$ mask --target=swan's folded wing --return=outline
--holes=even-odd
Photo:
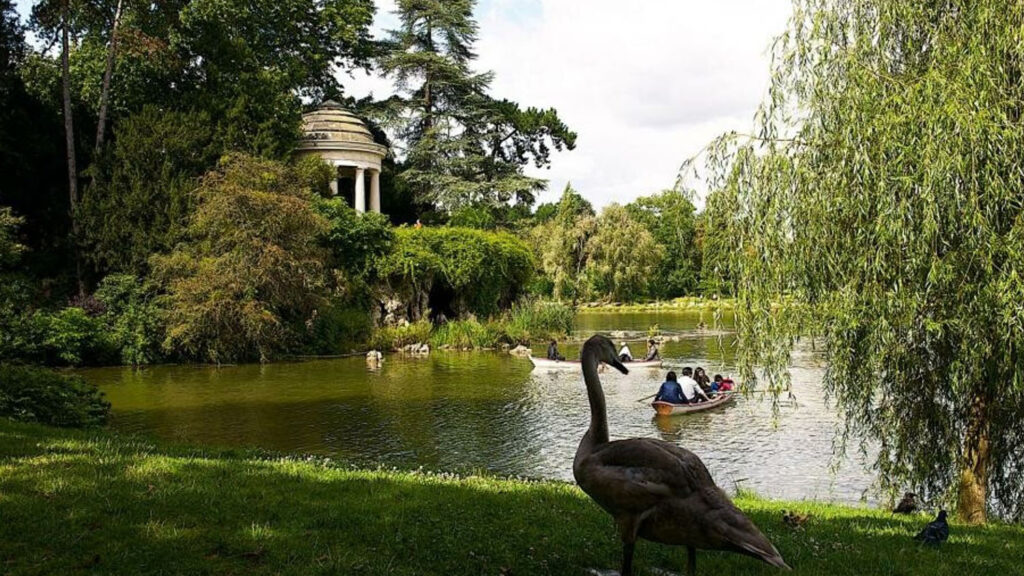
[[[668,497],[685,498],[715,484],[698,456],[686,450],[662,441],[647,439],[628,439],[609,443],[600,447],[587,458],[586,464],[593,476],[588,484],[606,486],[608,490],[620,493],[624,498],[636,502],[637,507],[652,506]]]

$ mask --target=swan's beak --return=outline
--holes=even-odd
[[[611,366],[615,368],[623,374],[628,374],[628,370],[617,358],[613,358],[610,362],[608,362]]]

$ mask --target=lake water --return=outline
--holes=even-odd
[[[81,371],[104,390],[113,406],[112,426],[121,430],[155,435],[166,439],[216,446],[257,447],[275,451],[324,455],[361,465],[468,472],[481,471],[505,475],[572,480],[572,457],[590,418],[581,373],[533,371],[529,360],[497,352],[434,352],[422,359],[389,354],[380,370],[368,370],[363,357],[258,365],[226,366],[161,366],[138,370],[117,367]],[[797,405],[784,404],[775,418],[768,399],[742,398],[722,409],[686,416],[654,418],[650,406],[635,400],[655,392],[669,367],[704,366],[709,374],[734,374],[735,348],[729,335],[706,335],[694,329],[702,316],[694,313],[582,313],[577,320],[581,338],[595,331],[645,331],[653,324],[682,338],[664,345],[665,370],[638,370],[624,376],[611,370],[603,375],[612,438],[653,437],[676,443],[699,454],[719,484],[729,490],[736,484],[776,498],[860,501],[872,479],[857,460],[840,462],[838,474],[833,474],[832,442],[837,422],[836,414],[825,405],[820,384],[823,370],[820,359],[810,351],[796,354],[792,370]],[[578,357],[578,343],[561,347],[567,357]],[[630,342],[635,354],[643,353],[643,342]],[[534,352],[544,353],[539,342]]]

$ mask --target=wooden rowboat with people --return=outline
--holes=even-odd
[[[723,392],[717,394],[708,401],[695,403],[683,404],[677,404],[661,401],[657,401],[650,403],[658,416],[663,416],[687,414],[704,411],[720,407],[729,403],[735,398],[733,392]]]
[[[568,360],[552,360],[533,356],[529,356],[530,360],[536,369],[557,370],[581,370],[581,365],[580,361]],[[658,359],[657,360],[645,361],[640,360],[634,361],[622,362],[629,370],[641,369],[656,369],[662,367],[662,360]]]

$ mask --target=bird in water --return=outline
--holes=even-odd
[[[590,426],[580,442],[573,464],[574,477],[581,489],[614,518],[623,546],[621,576],[631,576],[634,548],[637,537],[663,544],[686,546],[688,551],[687,574],[695,575],[697,549],[729,551],[754,557],[774,566],[790,569],[774,546],[716,485],[699,457],[685,449],[661,440],[635,438],[610,442],[604,394],[598,374],[598,367],[603,362],[625,374],[629,371],[620,363],[611,340],[596,334],[583,345],[581,361],[591,412]]]
[[[914,539],[926,544],[937,546],[942,542],[947,540],[949,535],[949,527],[947,521],[947,512],[941,509],[935,520],[926,525],[924,529],[914,536]]]
[[[916,494],[911,492],[906,492],[901,500],[893,510],[893,514],[910,514],[916,511],[918,507],[916,500]]]

